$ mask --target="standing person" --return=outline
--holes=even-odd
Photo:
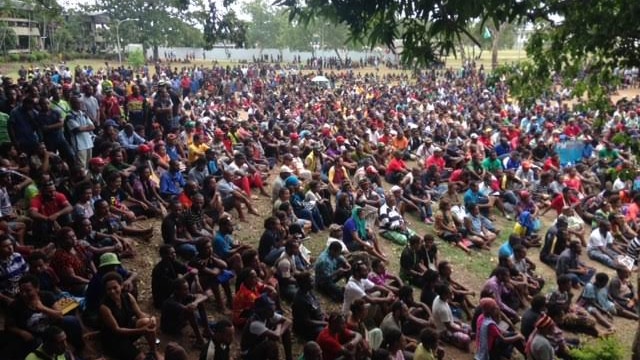
[[[63,133],[64,121],[65,119],[62,117],[60,112],[52,110],[50,101],[45,97],[41,97],[39,103],[40,109],[37,116],[37,121],[39,130],[43,136],[44,143],[48,151],[55,153],[57,151],[60,155],[67,163],[71,164],[75,161],[75,156]]]
[[[36,150],[40,139],[37,133],[36,113],[34,107],[35,105],[33,97],[28,96],[23,99],[22,104],[11,111],[7,126],[11,141],[19,151],[31,154]]]
[[[70,100],[71,111],[65,121],[66,129],[70,132],[69,139],[71,147],[75,152],[76,157],[76,161],[86,169],[89,169],[89,161],[92,157],[92,149],[94,145],[92,133],[95,129],[95,125],[82,110],[82,105],[78,97],[73,96]]]

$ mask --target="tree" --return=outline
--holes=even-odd
[[[285,24],[278,20],[279,15],[262,0],[255,0],[246,4],[244,11],[251,17],[252,21],[247,24],[246,41],[249,47],[255,47],[259,49],[261,56],[263,48],[275,48],[279,45],[277,40],[279,33],[283,30],[282,26]]]
[[[304,22],[321,16],[348,25],[351,37],[362,41],[370,47],[383,44],[393,49],[395,40],[400,39],[403,45],[402,58],[404,62],[428,64],[437,60],[442,55],[456,54],[456,47],[465,36],[469,38],[480,47],[480,42],[469,31],[469,26],[479,19],[483,27],[487,24],[507,24],[522,25],[526,23],[537,24],[526,50],[532,62],[520,65],[516,73],[525,76],[520,79],[546,77],[557,74],[568,82],[578,81],[574,92],[579,96],[586,95],[596,103],[602,104],[607,94],[606,88],[615,80],[614,71],[617,67],[630,67],[640,65],[640,30],[636,15],[640,13],[640,1],[634,0],[470,0],[441,1],[437,0],[406,0],[400,1],[376,0],[277,0],[276,4],[289,8],[291,18]],[[521,87],[525,93],[530,93],[529,84],[521,81]],[[540,94],[550,88],[537,88],[535,93]],[[546,85],[545,81],[538,81],[540,85]]]
[[[145,63],[145,57],[143,52],[139,49],[135,49],[128,54],[127,59],[128,57],[128,62],[134,70],[137,70],[141,68]]]

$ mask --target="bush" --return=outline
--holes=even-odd
[[[570,350],[570,354],[574,360],[623,360],[622,344],[616,339],[612,337],[604,337],[596,340],[596,341],[581,348],[574,349]]]
[[[20,61],[20,54],[14,53],[12,53],[8,55],[8,57],[9,61],[16,62]]]

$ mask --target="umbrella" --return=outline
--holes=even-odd
[[[324,76],[316,76],[310,81],[315,82],[329,82],[329,79]]]

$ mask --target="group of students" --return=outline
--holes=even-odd
[[[571,111],[566,105],[550,103],[525,110],[509,101],[506,83],[489,84],[484,73],[469,63],[461,73],[438,79],[434,73],[422,73],[411,83],[396,83],[378,75],[358,75],[348,70],[330,76],[338,83],[335,90],[317,88],[306,75],[285,73],[272,64],[258,64],[245,71],[229,68],[157,68],[155,76],[135,76],[125,68],[56,77],[46,73],[16,82],[4,77],[0,110],[7,113],[6,134],[11,141],[1,145],[0,160],[0,297],[5,313],[5,342],[9,359],[45,359],[89,356],[85,340],[97,340],[99,352],[116,359],[186,358],[192,344],[204,359],[228,359],[236,354],[244,359],[294,359],[293,334],[305,341],[303,359],[441,359],[452,345],[482,360],[509,357],[514,349],[535,360],[572,357],[569,349],[580,345],[562,330],[598,336],[615,330],[610,318],[613,314],[637,320],[638,295],[629,278],[640,249],[638,216],[640,207],[634,155],[615,143],[615,134],[638,131],[640,98],[621,103],[604,121],[600,132],[591,131],[596,113]],[[456,265],[438,255],[438,242],[448,243],[465,253],[493,251],[497,238],[510,234],[498,252],[498,262],[482,287],[472,289],[452,275]],[[157,240],[156,218],[161,218],[159,260],[153,268],[150,281],[128,267],[130,259]],[[541,262],[554,268],[557,276],[553,291],[542,297],[546,284],[527,255],[539,247]],[[567,141],[582,143],[583,150],[577,166],[562,162],[560,152]],[[237,240],[238,231],[260,217],[265,230],[257,241]],[[583,247],[590,259],[616,269],[615,278],[586,265],[580,257]],[[545,213],[555,210],[557,217],[542,237]],[[420,220],[429,230],[420,235],[410,224]],[[399,260],[389,255],[393,246],[402,247]],[[150,287],[154,309],[145,307]],[[573,301],[572,289],[580,289],[579,298]],[[161,344],[165,336],[176,342]]]

